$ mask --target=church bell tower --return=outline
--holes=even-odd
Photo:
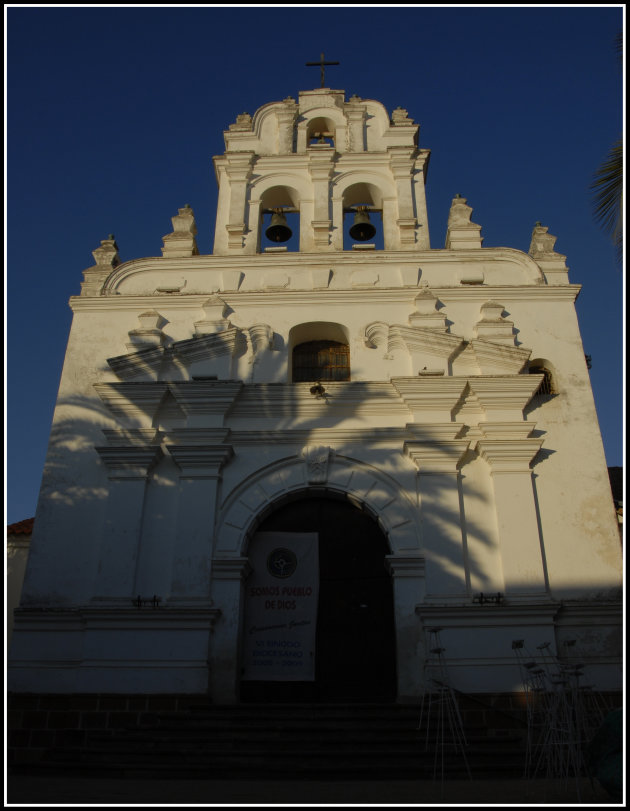
[[[343,91],[323,88],[300,92],[297,103],[292,97],[262,106],[253,117],[243,112],[224,134],[226,151],[213,161],[220,192],[214,246],[214,255],[233,256],[283,251],[283,246],[265,245],[267,225],[274,216],[278,222],[296,214],[299,253],[332,253],[344,250],[344,234],[355,225],[357,247],[370,250],[369,238],[376,232],[370,220],[382,220],[382,237],[384,250],[407,251],[429,249],[425,186],[430,151],[418,148],[418,127],[403,108],[397,108],[390,117],[381,103],[353,96],[346,102]]]

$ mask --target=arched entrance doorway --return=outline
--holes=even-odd
[[[392,581],[385,567],[385,557],[390,551],[385,537],[375,520],[343,497],[336,498],[330,493],[306,492],[279,506],[259,524],[258,532],[317,533],[319,556],[319,587],[314,681],[303,682],[275,681],[241,681],[241,697],[243,701],[293,701],[348,702],[393,701],[396,695],[396,648]]]

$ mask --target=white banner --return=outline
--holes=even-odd
[[[263,532],[255,534],[250,545],[249,560],[253,570],[246,583],[245,617],[242,678],[246,680],[311,681],[315,680],[315,644],[319,578],[318,533]]]

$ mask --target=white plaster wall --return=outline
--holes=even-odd
[[[571,294],[543,299],[537,286],[530,301],[521,285],[515,298],[476,288],[467,301],[460,287],[442,287],[435,292],[447,315],[451,333],[471,338],[483,300],[499,299],[518,332],[516,338],[532,351],[532,356],[550,359],[557,371],[558,397],[528,413],[528,418],[544,440],[542,456],[536,466],[536,490],[545,545],[545,556],[551,588],[558,594],[575,595],[585,586],[587,591],[606,592],[618,584],[619,548],[617,530],[607,488],[606,469]],[[93,584],[86,572],[93,571],[96,563],[95,541],[77,546],[75,538],[90,526],[90,536],[101,525],[108,484],[93,446],[105,444],[102,428],[117,428],[117,422],[95,394],[93,383],[117,379],[107,365],[107,358],[127,353],[128,332],[138,327],[138,315],[147,309],[148,299],[116,298],[83,308],[78,300],[57,406],[39,506],[38,525],[48,535],[54,521],[55,551],[37,544],[25,586],[25,602],[48,600],[71,603],[89,598]],[[365,325],[377,320],[393,324],[406,324],[419,288],[398,287],[398,293],[382,300],[369,289],[356,289],[351,298],[332,294],[324,306],[314,310],[313,296],[325,302],[326,292],[284,298],[288,305],[278,306],[284,294],[273,292],[267,305],[262,297],[225,293],[230,323],[245,330],[252,324],[267,322],[275,334],[273,346],[252,359],[251,351],[229,362],[229,376],[249,383],[284,382],[288,379],[288,345],[291,328],[319,317],[343,325],[350,337],[352,380],[387,381],[393,376],[410,374],[410,357],[401,351],[388,358],[381,347],[369,348],[365,341]],[[278,428],[308,430],[325,426],[333,428],[403,427],[413,419],[402,403],[392,412],[368,415],[358,410],[329,416],[326,400],[307,412],[264,417],[247,409],[240,416],[238,403],[225,425],[234,429]],[[475,487],[488,495],[487,474],[482,463],[466,466],[463,488],[466,515],[478,515],[471,525],[469,554],[480,555],[490,564],[494,521],[468,494]],[[195,323],[204,317],[202,297],[160,296],[149,302],[164,318],[165,345],[192,337]],[[173,529],[176,487],[174,471],[161,487],[165,495],[151,496],[158,488],[153,481],[147,498],[160,501],[159,519],[147,510],[147,534],[160,523]],[[152,415],[137,413],[122,418],[127,427],[151,427]],[[238,479],[246,474],[238,457],[224,472],[224,488],[229,489],[231,475]],[[155,289],[162,260],[153,260],[154,274],[144,270],[145,289]],[[256,464],[264,464],[279,451],[256,448]],[[70,568],[59,562],[71,553],[80,565]],[[143,586],[156,579],[155,575],[138,575]],[[57,573],[54,590],[50,590],[50,568]],[[347,275],[356,269],[342,266],[333,270]],[[588,570],[590,584],[579,582]],[[565,470],[573,470],[570,484]],[[185,380],[186,369],[177,372]],[[512,263],[504,271],[509,277]],[[583,439],[575,443],[577,431]]]

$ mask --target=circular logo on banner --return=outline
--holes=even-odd
[[[272,576],[279,578],[286,578],[292,575],[295,571],[297,567],[297,557],[291,550],[284,548],[277,548],[270,553],[267,558],[267,569]]]

